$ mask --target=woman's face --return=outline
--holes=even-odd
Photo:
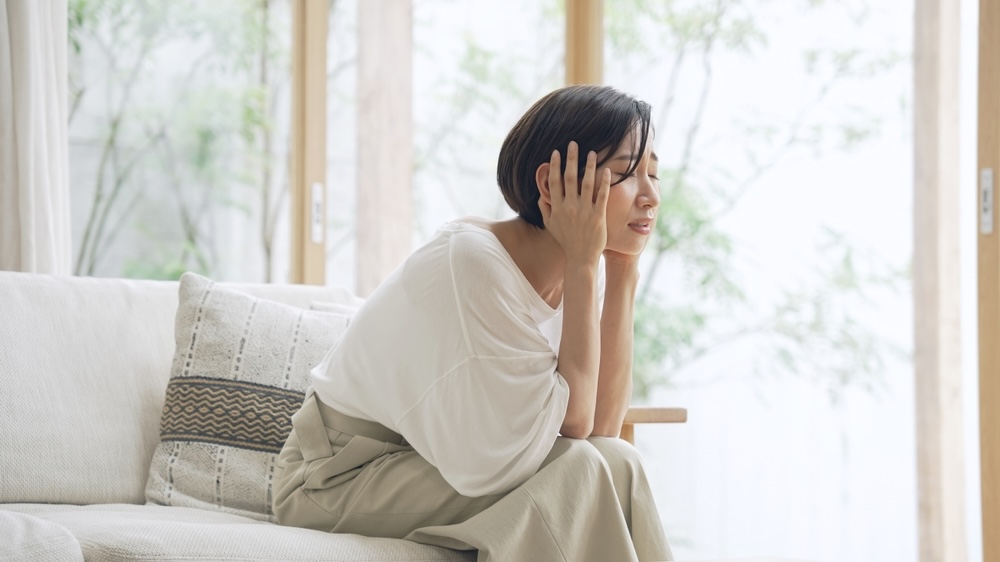
[[[611,169],[611,184],[607,206],[607,227],[608,239],[606,249],[628,255],[637,255],[641,253],[654,229],[659,202],[658,158],[651,148],[651,142],[647,142],[646,151],[639,158],[639,165],[631,176],[624,176],[638,149],[638,138],[631,142],[625,142],[602,166]]]

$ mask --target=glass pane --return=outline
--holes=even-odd
[[[327,222],[326,284],[355,289],[355,236],[356,190],[364,188],[357,183],[357,108],[358,0],[331,0],[329,10],[327,65],[328,70],[327,93],[327,179],[328,188]]]
[[[637,445],[646,457],[657,499],[678,560],[767,555],[812,559],[863,560],[916,560],[916,481],[911,347],[912,317],[910,277],[912,212],[911,69],[912,2],[727,2],[607,0],[606,80],[653,103],[662,181],[658,232],[646,254],[637,315],[637,400],[690,408],[690,421],[683,426],[638,428]]]
[[[469,214],[490,217],[511,216],[495,183],[496,158],[506,132],[533,101],[563,83],[563,55],[564,27],[561,4],[555,1],[493,0],[472,3],[455,0],[418,0],[413,3],[413,77],[415,230],[412,247],[422,245],[440,224]],[[330,196],[327,265],[327,283],[354,288],[355,278],[355,192],[364,188],[364,178],[357,178],[356,117],[357,2],[338,0],[331,4],[331,34],[328,53],[329,83],[329,130],[328,135]]]
[[[467,215],[497,218],[512,216],[496,184],[496,165],[501,143],[518,118],[540,97],[564,83],[564,48],[565,26],[561,4],[555,1],[517,0],[491,0],[473,3],[451,0],[428,0],[414,3],[414,61],[415,167],[414,176],[417,210],[417,244],[422,244],[442,223]]]
[[[154,1],[70,0],[70,161],[76,274],[176,279],[186,269],[223,279],[282,281],[287,279],[288,261],[287,225],[282,223],[287,214],[291,12],[287,0]]]

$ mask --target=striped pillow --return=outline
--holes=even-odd
[[[274,521],[271,505],[275,459],[291,429],[290,417],[301,405],[310,369],[317,364],[345,330],[349,317],[345,314],[306,310],[258,298],[218,284],[191,272],[181,277],[175,329],[176,347],[160,425],[160,441],[154,453],[145,492],[147,503],[201,508]]]

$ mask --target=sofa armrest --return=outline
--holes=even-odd
[[[634,444],[634,424],[641,423],[685,423],[687,420],[687,412],[686,408],[667,407],[630,407],[625,417],[620,435],[620,437],[630,443]]]

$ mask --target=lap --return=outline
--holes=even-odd
[[[308,421],[298,420],[279,458],[275,484],[275,513],[282,524],[304,527],[330,532],[355,533],[368,536],[403,538],[420,527],[450,525],[463,522],[490,507],[505,495],[501,494],[473,498],[461,495],[445,481],[439,470],[410,447],[387,443],[366,437],[349,435],[323,425],[317,416]],[[560,458],[559,468],[553,467],[548,470],[604,472],[619,459],[628,455],[629,446],[598,438],[579,440],[559,437],[541,467],[540,472]],[[316,454],[317,442],[330,444],[322,453]]]
[[[312,499],[341,518],[333,531],[402,538],[415,529],[426,526],[460,523],[494,504],[502,495],[468,497],[460,494],[446,482],[437,469],[414,450],[387,454],[374,460],[357,475],[343,491],[325,496],[321,490],[312,492]]]
[[[310,498],[340,520],[334,531],[400,537],[419,527],[460,523],[488,508],[507,494],[497,494],[473,498],[461,495],[445,481],[438,469],[415,451],[409,450],[384,455],[373,460],[340,490],[328,494],[320,490],[309,491]],[[554,464],[549,470],[558,470],[566,478],[574,472],[589,470],[611,476],[615,468],[637,457],[632,446],[615,438],[596,438],[581,440],[558,437],[549,454],[539,468],[539,472]],[[534,480],[534,476],[522,485]]]
[[[464,521],[495,503],[500,495],[473,498],[461,495],[445,481],[439,470],[410,447],[382,443],[368,437],[347,435],[328,427],[310,427],[299,424],[292,432],[279,457],[274,507],[279,523],[331,532],[354,533],[370,536],[402,538],[418,527],[433,525],[446,525]],[[302,454],[299,442],[317,438],[304,436],[303,432],[321,432],[330,444],[329,454],[317,457]]]

